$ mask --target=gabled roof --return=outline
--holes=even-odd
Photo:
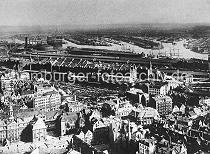
[[[139,113],[138,118],[154,118],[158,116],[159,116],[158,112],[156,112],[158,111],[150,107],[146,107],[143,111],[142,109],[142,112]]]
[[[27,95],[34,94],[34,90],[24,90],[23,92],[22,90],[22,95]]]
[[[161,100],[167,100],[172,101],[171,97],[166,95],[161,96],[159,95],[156,96],[152,98],[156,101]]]
[[[30,153],[32,154],[40,154],[40,152],[39,148],[37,148]]]
[[[24,123],[24,121],[20,118],[18,118],[16,119],[17,123]]]
[[[85,136],[90,135],[92,136],[93,134],[90,130],[86,130],[88,131],[85,133]]]
[[[158,143],[164,146],[168,146],[169,142],[169,141],[164,138],[162,138],[162,140]]]
[[[53,119],[60,115],[62,112],[61,110],[57,110],[53,111],[45,112],[46,119],[51,119],[52,118]]]
[[[74,150],[70,150],[67,154],[82,154],[79,152]]]
[[[16,126],[17,124],[17,122],[13,120],[14,121],[9,122],[7,126],[9,127],[10,126]]]
[[[94,109],[91,115],[90,116],[90,121],[93,117],[94,118],[98,120],[102,117],[101,113],[98,109]]]
[[[76,112],[67,112],[63,113],[61,121],[62,120],[63,121],[73,123],[71,122],[76,122],[76,121],[78,118],[78,116]]]
[[[153,139],[143,139],[139,141],[142,145],[143,143],[144,145],[149,146],[150,143],[154,143],[155,140]]]
[[[0,120],[0,132],[3,125],[4,127],[6,125],[5,121]]]
[[[186,148],[183,144],[182,145],[178,145],[174,146],[172,150],[175,150],[173,151],[177,153],[175,154],[179,154],[182,153],[184,149],[182,148]]]
[[[161,88],[163,86],[169,84],[166,82],[161,82],[153,81],[155,82],[151,82],[153,83],[149,85],[150,87],[155,88]]]
[[[83,131],[79,131],[81,132],[77,135],[76,136],[81,139],[83,139],[85,135]]]
[[[197,115],[196,114],[194,111],[189,111],[189,115],[192,117]]]
[[[59,94],[60,96],[59,92],[58,92],[54,90],[53,91],[49,91],[42,94],[44,96],[50,95]]]
[[[105,127],[105,125],[102,119],[97,120],[94,124],[95,126],[96,123],[100,124],[100,127],[98,128]]]
[[[17,118],[19,118],[23,119],[36,116],[40,114],[39,111],[30,109],[20,109],[17,114],[13,115]]]
[[[46,129],[46,126],[42,118],[38,118],[34,125],[33,126],[33,130],[40,129]]]
[[[128,91],[126,92],[134,95],[135,95],[139,93],[141,94],[145,93],[140,89],[134,88],[132,88]]]

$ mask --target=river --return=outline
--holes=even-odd
[[[100,49],[115,50],[122,51],[120,50],[125,50],[125,47],[128,51],[129,52],[140,53],[144,52],[146,56],[151,54],[155,56],[159,56],[161,55],[166,56],[164,55],[174,58],[183,58],[187,59],[194,58],[199,59],[208,60],[208,54],[205,54],[197,53],[185,48],[184,45],[186,42],[186,40],[179,41],[174,45],[171,44],[173,43],[162,43],[163,47],[163,49],[158,50],[145,49],[128,43],[122,42],[123,46],[121,46],[117,44],[112,43],[111,46],[100,46],[82,45],[78,45],[69,41],[65,40],[64,39],[65,44],[63,44],[63,48],[66,49],[68,46],[80,48],[87,48]],[[16,41],[14,42],[23,44],[24,42],[24,41],[16,39],[14,40]],[[15,41],[13,40],[9,39],[5,41],[11,42]],[[179,53],[179,55],[176,54]]]
[[[159,55],[167,56],[175,58],[183,58],[188,59],[193,58],[207,60],[208,58],[208,54],[203,54],[197,53],[185,48],[184,45],[186,42],[186,40],[181,40],[183,41],[179,41],[174,45],[171,44],[173,43],[162,43],[163,47],[163,49],[158,50],[160,49],[155,50],[147,49],[142,48],[128,43],[122,42],[126,48],[130,49],[130,52],[139,53],[140,53],[144,52],[146,56],[151,54],[155,56]],[[98,46],[82,45],[78,45],[69,41],[65,40],[66,45],[65,43],[63,46],[63,48],[67,48],[69,46],[80,48],[86,48],[101,49],[114,50],[118,50],[118,51],[122,50],[122,46],[121,46],[117,44],[112,44],[112,46]],[[178,54],[179,52],[179,56]]]

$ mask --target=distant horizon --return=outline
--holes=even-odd
[[[122,32],[120,33],[133,32],[150,32],[155,31],[164,32],[173,30],[182,32],[183,30],[187,30],[194,31],[194,28],[199,27],[199,28],[203,27],[206,30],[210,29],[210,23],[128,23],[122,24],[124,23],[120,23],[118,24],[109,24],[79,25],[72,25],[68,24],[60,25],[28,25],[14,26],[10,26],[4,25],[0,26],[0,35],[9,34],[30,33],[42,33],[67,32],[96,32],[107,32],[105,33],[114,32]]]
[[[195,23],[210,23],[209,19],[210,9],[210,1],[208,0],[139,0],[61,0],[63,1],[55,0],[0,0],[0,26],[50,26],[54,25],[58,26],[73,25],[85,26],[108,25],[131,24],[157,23],[161,24],[168,23],[182,24]]]
[[[108,26],[117,25],[121,26],[125,25],[125,26],[129,25],[133,26],[142,25],[154,25],[152,26],[158,25],[156,26],[165,25],[178,25],[176,26],[183,25],[195,26],[197,25],[206,26],[210,26],[210,21],[209,23],[207,22],[195,22],[183,23],[173,22],[175,23],[169,22],[164,22],[166,23],[160,22],[147,22],[143,23],[115,23],[99,24],[44,24],[40,25],[42,24],[26,25],[0,25],[0,27],[38,27],[53,26],[53,27],[60,26]]]

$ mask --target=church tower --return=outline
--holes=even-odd
[[[10,102],[9,116],[9,120],[12,121],[14,120],[14,113],[13,108]]]
[[[137,70],[137,69],[136,65],[133,65],[130,69],[130,81],[134,86],[134,83],[137,79],[137,73],[138,75]]]
[[[152,64],[150,60],[148,71],[148,79],[150,82],[150,77],[154,77],[153,76]]]

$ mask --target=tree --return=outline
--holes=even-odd
[[[25,105],[29,108],[33,108],[34,107],[34,103],[33,99],[29,98],[27,99],[25,99]]]
[[[147,105],[149,107],[156,109],[156,101],[152,98],[151,94],[149,97],[150,97],[149,101]]]
[[[148,105],[146,103],[146,99],[144,95],[142,95],[141,100],[141,104],[144,106]]]
[[[197,106],[199,103],[199,97],[197,96],[188,96],[187,101],[186,100],[187,105],[192,106]]]
[[[143,52],[140,54],[143,59],[145,57],[145,53]]]
[[[107,117],[111,115],[112,115],[112,110],[109,104],[105,103],[101,106],[103,107],[101,109],[102,115],[103,117]]]

